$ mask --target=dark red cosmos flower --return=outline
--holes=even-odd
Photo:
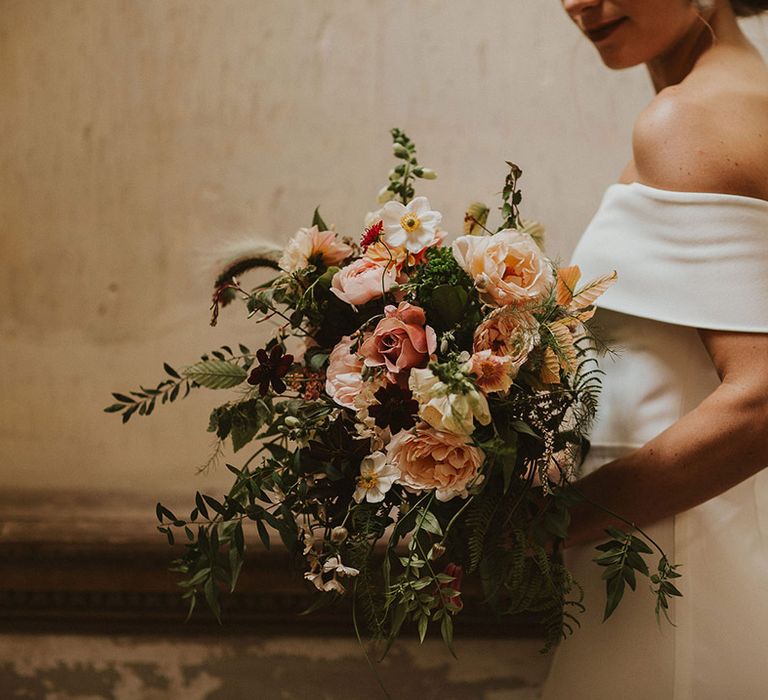
[[[367,228],[361,238],[360,245],[361,249],[364,251],[377,240],[383,229],[383,220],[379,220],[371,226]]]
[[[403,429],[412,428],[415,424],[415,415],[418,411],[419,405],[412,395],[410,389],[402,387],[396,383],[390,383],[380,388],[374,393],[374,397],[380,403],[371,405],[368,410],[369,415],[374,417],[376,425],[381,428],[389,427],[393,435]]]
[[[295,358],[292,354],[284,354],[283,346],[277,345],[269,353],[264,349],[259,349],[256,354],[259,365],[252,370],[247,380],[250,385],[259,385],[259,392],[263,397],[269,391],[270,383],[275,392],[279,394],[286,390],[286,385],[282,378],[286,375]]]

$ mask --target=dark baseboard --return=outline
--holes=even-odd
[[[186,623],[187,606],[179,594],[176,575],[167,568],[175,553],[152,523],[154,503],[140,496],[79,493],[15,492],[0,496],[0,632],[32,632],[118,634],[313,635],[354,634],[348,600],[301,616],[314,600],[314,590],[292,564],[286,551],[278,546],[267,552],[256,546],[249,550],[236,593],[222,596],[222,625],[217,623],[202,601]],[[467,637],[540,637],[539,627],[525,619],[496,621],[483,607],[479,590],[469,588],[464,594],[465,608],[456,619],[457,634]]]

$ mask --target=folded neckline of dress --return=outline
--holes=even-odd
[[[653,198],[679,202],[692,199],[717,201],[730,200],[754,203],[764,206],[768,209],[768,199],[730,193],[724,193],[691,191],[673,190],[658,188],[635,181],[628,183],[614,183],[607,188],[610,190],[616,188],[629,188],[645,194]]]

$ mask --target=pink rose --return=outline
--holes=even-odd
[[[366,366],[373,367],[384,365],[389,373],[397,373],[402,370],[426,365],[430,355],[436,351],[436,333],[430,326],[426,326],[426,318],[424,310],[407,302],[402,302],[396,307],[392,305],[385,306],[385,318],[379,321],[374,331],[361,345],[360,352]]]
[[[446,502],[457,496],[466,497],[468,487],[472,482],[479,483],[483,477],[479,473],[485,457],[482,450],[470,444],[466,436],[436,430],[425,423],[421,423],[411,430],[402,430],[395,435],[386,447],[388,461],[400,469],[401,475],[397,482],[416,492],[434,489],[437,500]]]
[[[549,293],[554,283],[552,265],[528,233],[512,229],[507,229],[489,236],[478,236],[470,235],[457,238],[452,245],[453,255],[457,262],[473,279],[482,299],[485,303],[497,306],[518,305],[541,302]]]
[[[363,386],[361,373],[363,365],[356,355],[349,351],[354,342],[350,336],[344,336],[340,342],[334,347],[330,355],[326,376],[326,392],[337,404],[349,408],[354,408],[355,397],[359,394]]]
[[[339,299],[353,306],[362,305],[388,292],[396,282],[397,270],[394,265],[387,267],[367,258],[360,258],[336,272],[332,279],[331,290]]]

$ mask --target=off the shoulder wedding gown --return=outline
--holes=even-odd
[[[586,472],[650,440],[696,406],[718,386],[719,379],[696,328],[768,333],[768,201],[735,195],[666,191],[634,183],[611,185],[575,252],[573,262],[579,265],[586,280],[616,268],[620,279],[598,302],[595,320],[619,356],[603,358],[603,391]],[[768,700],[768,472],[762,472],[692,510],[651,525],[648,532],[666,549],[671,561],[681,564],[683,598],[674,602],[673,616],[677,627],[656,624],[653,597],[642,579],[635,594],[628,590],[616,613],[601,624],[605,593],[591,545],[568,553],[575,574],[585,588],[586,613],[581,628],[558,648],[544,691],[544,700]]]

